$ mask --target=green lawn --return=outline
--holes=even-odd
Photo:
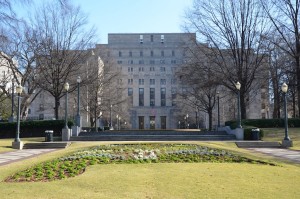
[[[121,164],[99,165],[89,166],[84,174],[79,176],[62,180],[47,182],[21,183],[8,183],[2,182],[6,177],[18,171],[26,169],[32,165],[66,155],[84,147],[94,146],[101,144],[106,144],[109,142],[80,142],[72,144],[68,149],[60,150],[40,156],[0,167],[0,194],[1,198],[46,198],[111,198],[292,198],[300,198],[299,188],[300,184],[300,169],[299,165],[292,165],[279,162],[280,166],[272,166],[256,164],[220,163],[176,163],[142,164]],[[234,151],[250,156],[257,156],[243,149],[238,149],[233,142],[192,142],[212,147],[228,149]],[[261,156],[260,159],[265,157]]]
[[[285,133],[285,132],[284,128],[264,128],[265,137],[262,139],[265,141],[280,141],[280,142],[284,139]],[[289,136],[293,142],[293,147],[290,149],[299,150],[300,150],[300,128],[289,128],[288,130]]]

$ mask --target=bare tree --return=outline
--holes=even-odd
[[[76,87],[76,78],[82,70],[81,67],[84,66],[85,61],[90,55],[88,50],[85,50],[92,46],[95,33],[94,29],[87,29],[86,25],[87,23],[85,14],[84,16],[79,7],[74,7],[71,5],[60,4],[59,3],[44,4],[37,12],[34,19],[32,21],[32,26],[35,33],[34,37],[35,45],[39,47],[35,51],[38,70],[37,84],[40,88],[50,93],[54,97],[55,103],[55,118],[58,118],[58,112],[60,104],[60,98],[65,95],[64,88],[64,83],[69,82],[70,86],[69,92],[72,92]],[[82,86],[86,83],[94,80],[83,78]]]
[[[299,14],[300,4],[300,0],[291,1],[293,0],[284,0],[280,1],[276,0],[261,0],[261,4],[268,16],[277,34],[281,38],[279,43],[277,37],[275,38],[271,37],[267,37],[271,42],[282,50],[292,58],[294,59],[294,72],[296,76],[295,80],[297,93],[297,98],[300,99],[300,36],[299,30],[300,20]],[[298,104],[298,117],[300,114],[300,100],[296,103]]]
[[[191,32],[196,32],[198,36],[198,40],[208,45],[202,52],[210,63],[213,63],[214,67],[211,69],[216,76],[220,84],[232,91],[237,92],[235,85],[238,80],[241,84],[240,94],[241,98],[241,108],[242,118],[247,118],[246,111],[247,101],[251,90],[260,89],[259,80],[266,78],[267,73],[266,60],[266,55],[262,53],[262,39],[261,35],[266,32],[269,28],[263,15],[263,11],[259,6],[258,1],[252,0],[219,0],[215,1],[195,0],[192,8],[186,14],[187,21],[186,24],[186,29]]]

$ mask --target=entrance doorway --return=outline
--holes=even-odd
[[[139,129],[144,129],[144,116],[140,116],[138,117],[139,123]]]
[[[150,116],[150,129],[155,129],[155,116]]]
[[[161,129],[166,129],[166,116],[162,116],[160,117],[161,119]]]

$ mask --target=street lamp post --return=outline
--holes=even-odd
[[[180,129],[180,121],[178,121],[178,129]]]
[[[220,114],[219,101],[219,97],[220,99],[219,95],[220,95],[219,91],[217,91],[217,102],[218,116],[218,128],[220,128]]]
[[[69,141],[70,139],[71,134],[71,130],[68,127],[68,96],[69,84],[66,82],[64,85],[64,90],[66,91],[65,104],[65,126],[62,130],[62,141]]]
[[[284,117],[285,125],[285,136],[282,142],[282,145],[285,147],[290,147],[292,146],[292,142],[290,138],[289,139],[288,130],[288,118],[287,107],[287,103],[286,94],[288,90],[288,87],[286,83],[283,83],[282,87],[281,88],[283,93],[284,101],[284,105],[285,119]]]
[[[78,91],[77,95],[78,93],[77,108],[76,122],[76,126],[80,127],[81,126],[81,122],[80,109],[80,88],[81,78],[79,75],[77,78],[77,83]]]
[[[119,130],[119,115],[118,114],[116,115],[117,121],[117,130]]]
[[[21,85],[19,85],[16,87],[16,91],[18,95],[18,106],[17,121],[17,128],[15,142],[20,142],[20,137],[19,139],[20,131],[20,94],[22,93],[22,89],[23,89]]]
[[[241,112],[240,97],[240,91],[241,85],[238,81],[235,85],[238,92],[238,114],[237,112],[238,116],[237,121],[238,125],[237,123],[237,128],[242,128],[241,123]]]
[[[66,83],[64,85],[65,92],[66,91],[65,106],[65,129],[68,129],[68,119],[67,121],[68,113],[68,95],[69,85],[70,84]]]
[[[11,115],[9,119],[9,122],[14,122],[14,78],[12,81],[12,91],[11,96],[12,94],[11,101],[12,99],[11,104],[12,107],[11,108]]]
[[[112,120],[112,105],[110,105],[110,123],[109,130],[115,130],[113,129]]]
[[[21,85],[18,85],[16,88],[16,92],[18,95],[18,105],[17,120],[17,124],[16,137],[13,143],[12,144],[12,148],[17,149],[21,149],[23,148],[23,144],[20,139],[20,94],[22,93],[22,89],[23,89]]]

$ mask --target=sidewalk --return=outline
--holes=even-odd
[[[296,163],[300,164],[300,151],[291,150],[287,149],[273,148],[248,148],[248,150],[257,152],[272,156],[278,158],[280,158],[288,160],[293,162]]]
[[[24,149],[22,150],[18,150],[10,152],[2,153],[0,153],[0,166],[12,163],[18,161],[30,158],[43,154],[48,153],[59,149]]]

